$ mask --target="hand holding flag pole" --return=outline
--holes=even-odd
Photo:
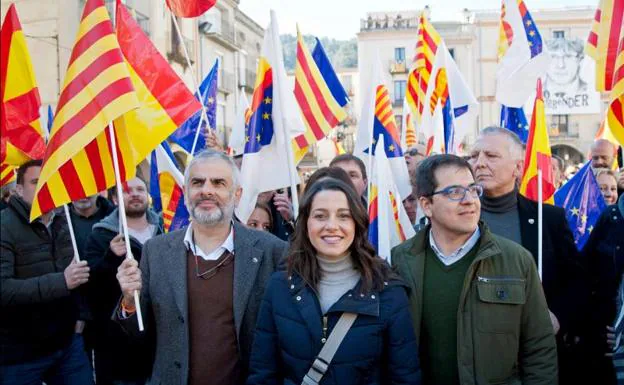
[[[120,217],[122,225],[122,230],[126,247],[126,258],[134,259],[131,251],[127,221],[123,197],[121,179],[119,168],[119,162],[116,148],[117,148],[116,144],[115,131],[112,122],[109,125],[109,127],[111,144],[114,167],[116,182],[116,186],[118,198],[119,217]],[[134,291],[134,298],[138,323],[139,329],[140,331],[144,331],[144,327],[140,302],[139,291]]]

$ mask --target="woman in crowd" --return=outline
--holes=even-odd
[[[250,216],[247,221],[247,227],[253,228],[257,230],[271,232],[273,225],[273,219],[270,207],[265,203],[257,202],[254,210]]]
[[[618,198],[618,194],[617,177],[615,173],[611,170],[604,168],[595,170],[595,174],[596,180],[606,204],[611,205],[615,204]]]
[[[319,353],[332,334],[339,319],[356,316],[355,321],[347,331],[332,359],[325,356],[326,366],[317,361],[316,368],[327,367],[322,380],[322,384],[420,384],[418,351],[409,313],[405,286],[395,276],[385,261],[377,257],[367,238],[368,217],[354,189],[343,182],[332,178],[326,178],[312,184],[303,198],[287,260],[287,271],[274,274],[267,288],[258,318],[247,385],[274,384],[300,385],[308,372],[317,382],[319,373],[314,371],[309,372]]]

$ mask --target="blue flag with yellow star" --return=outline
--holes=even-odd
[[[522,107],[515,108],[502,105],[501,104],[500,126],[509,130],[517,134],[521,141],[525,144],[527,140],[529,131],[529,124],[526,117]]]
[[[212,68],[199,87],[199,91],[203,97],[204,107],[206,114],[202,122],[200,135],[199,135],[195,149],[195,153],[205,148],[206,144],[205,137],[207,130],[216,130],[217,91],[218,87],[218,60],[216,60]],[[186,152],[190,153],[192,149],[193,144],[201,117],[201,111],[198,111],[179,127],[169,138],[183,148]],[[202,99],[197,92],[195,96],[201,103]],[[207,122],[205,121],[207,116]]]
[[[584,246],[590,235],[596,222],[602,211],[606,208],[606,204],[602,196],[598,183],[597,183],[589,162],[587,162],[578,172],[555,193],[554,197],[555,201],[555,205],[564,208],[569,226],[573,233],[577,249],[581,250]]]

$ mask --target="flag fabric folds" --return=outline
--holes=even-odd
[[[50,139],[47,148],[31,211],[31,220],[63,204],[92,195],[115,184],[115,177],[111,160],[110,131],[106,128],[110,122],[138,106],[138,101],[130,75],[106,9],[103,0],[87,0],[80,23],[76,40],[69,61],[64,83],[58,103]],[[129,153],[130,144],[126,133],[117,133],[117,150],[120,155],[120,173],[123,179],[134,175],[134,164],[124,159],[122,152]]]
[[[296,136],[293,140],[293,147],[295,155],[295,164],[299,162],[308,151],[308,147],[329,135],[330,131],[347,117],[347,113],[345,107],[349,100],[347,94],[339,80],[318,38],[316,40],[316,47],[311,55],[301,35],[298,30],[296,67],[295,71],[295,85],[294,94],[300,109],[306,129],[304,133]]]
[[[603,198],[598,184],[592,170],[590,162],[587,162],[580,170],[555,193],[554,198],[556,205],[565,209],[566,217],[569,226],[573,234],[577,248],[582,250],[590,235],[602,211],[606,208],[606,204]]]
[[[188,18],[198,17],[207,11],[215,5],[217,0],[165,0],[169,8],[174,15],[179,17]]]
[[[403,101],[402,115],[401,136],[401,146],[404,152],[413,147],[417,144],[417,140],[416,131],[414,124],[413,114],[410,107],[406,96]]]
[[[586,53],[596,61],[596,91],[611,91],[616,82],[617,77],[616,72],[622,70],[616,67],[619,45],[624,36],[624,29],[622,29],[624,22],[624,0],[601,0],[596,11],[592,27],[586,46]]]
[[[203,97],[205,114],[203,120],[201,110],[197,112],[187,120],[171,135],[169,139],[180,145],[187,153],[191,153],[196,134],[200,120],[202,119],[202,123],[196,145],[195,152],[205,148],[206,144],[205,136],[209,130],[216,130],[217,97],[219,62],[216,60],[211,70],[203,80],[199,87],[199,92],[201,96],[196,93],[195,96],[200,102]]]
[[[519,137],[522,142],[526,144],[527,139],[529,130],[528,132],[529,125],[526,116],[522,107],[514,108],[516,107],[508,107],[502,104],[501,109],[501,114],[500,123],[501,127],[506,128],[511,131],[515,133]]]
[[[276,17],[272,10],[271,15],[271,21],[265,32],[262,51],[258,63],[255,86],[250,108],[250,115],[246,130],[244,151],[241,169],[241,177],[242,195],[237,210],[237,216],[244,224],[253,210],[259,193],[289,186],[291,185],[291,178],[299,179],[296,175],[290,175],[290,170],[294,170],[294,163],[289,168],[289,159],[286,148],[290,143],[292,128],[303,127],[299,116],[299,127],[290,112],[299,113],[294,108],[294,95],[288,87]]]
[[[0,187],[2,187],[9,183],[14,181],[16,177],[15,170],[13,166],[10,166],[6,164],[0,164]]]
[[[416,234],[402,204],[403,197],[400,193],[391,176],[392,172],[389,161],[384,151],[377,151],[374,157],[371,179],[371,188],[369,208],[369,229],[368,238],[377,251],[378,255],[390,262],[390,253],[391,249]],[[378,145],[385,146],[385,137],[380,135]]]
[[[9,166],[18,166],[31,159],[40,159],[44,157],[46,147],[40,120],[40,97],[25,37],[14,4],[10,4],[0,31],[0,163]]]
[[[132,82],[140,102],[139,108],[124,114],[121,118],[115,121],[115,129],[124,129],[132,142],[133,164],[137,164],[150,155],[153,150],[181,125],[201,109],[201,104],[193,97],[192,93],[160,53],[130,14],[124,5],[118,0],[117,4],[116,21],[117,35],[122,53],[129,68]]]
[[[150,178],[150,192],[153,207],[156,212],[162,212],[163,223],[165,232],[175,231],[189,224],[189,214],[184,201],[184,182],[182,173],[177,169],[175,159],[167,142],[164,142],[151,153]]]
[[[408,196],[411,190],[409,175],[401,147],[401,141],[396,123],[388,90],[382,81],[380,60],[376,59],[370,83],[368,86],[367,95],[362,105],[362,112],[356,140],[354,154],[362,159],[369,169],[371,161],[369,154],[375,155],[378,150],[382,149],[385,153],[391,166],[393,180],[402,196]],[[379,146],[379,137],[384,137],[384,146]],[[372,153],[370,150],[372,140]]]
[[[241,90],[238,103],[236,107],[235,118],[229,143],[229,147],[233,155],[240,155],[244,153],[245,139],[245,127],[250,117],[249,101],[246,96],[246,93]]]
[[[425,103],[425,96],[429,87],[429,83],[432,73],[434,60],[439,46],[442,41],[441,37],[426,17],[423,12],[419,19],[419,25],[416,52],[414,59],[414,67],[408,76],[406,95],[407,101],[411,108],[418,125],[420,125]]]
[[[524,168],[524,173],[520,187],[520,193],[527,198],[535,201],[539,201],[538,190],[538,168],[542,173],[542,201],[550,204],[554,203],[553,195],[555,191],[554,182],[554,178],[551,165],[552,158],[548,135],[546,128],[546,122],[541,79],[538,79],[537,86],[537,91],[526,149]]]
[[[534,21],[523,0],[503,0],[499,28],[498,55],[499,63],[496,75],[496,100],[503,105],[510,107],[522,107],[533,92],[535,82],[546,73],[550,60],[549,56],[544,49],[541,35]]]
[[[624,146],[624,24],[622,28],[622,32],[620,35],[620,40],[618,52],[615,64],[613,80],[613,87],[611,93],[611,100],[607,112],[607,118],[610,130],[612,134],[619,142],[620,145]]]

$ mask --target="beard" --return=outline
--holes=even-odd
[[[88,199],[83,199],[76,201],[72,203],[75,208],[79,210],[85,210],[89,209],[95,205],[95,201],[90,200],[92,199],[86,198]]]
[[[191,202],[191,215],[194,220],[204,225],[215,225],[226,221],[228,222],[232,220],[235,205],[234,200],[231,196],[228,202],[223,205],[213,199],[201,199]],[[215,207],[210,211],[206,211],[198,207],[201,202],[206,200],[209,200],[215,203]]]
[[[126,216],[130,218],[137,218],[142,217],[146,213],[148,205],[147,206],[147,203],[140,202],[143,204],[139,205],[136,205],[137,202],[128,202],[127,206],[125,207],[126,211]]]

